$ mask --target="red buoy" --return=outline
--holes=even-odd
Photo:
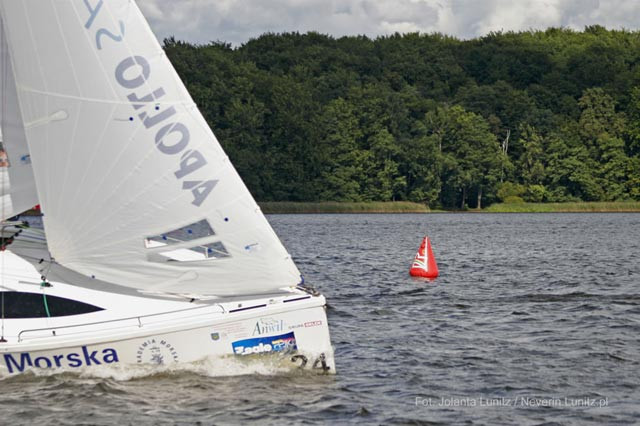
[[[412,264],[409,272],[412,277],[436,278],[439,274],[438,269],[432,250],[431,244],[429,238],[425,236]]]

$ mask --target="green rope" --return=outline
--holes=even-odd
[[[51,316],[48,305],[46,294],[43,291],[43,300],[46,313],[47,317],[49,317],[50,319]],[[47,282],[43,282],[42,284],[41,282],[41,287],[45,287],[46,283]]]
[[[44,305],[47,316],[48,317],[50,318],[51,317],[47,301],[46,294],[43,294],[43,297]]]

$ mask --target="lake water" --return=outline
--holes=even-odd
[[[0,424],[107,424],[324,424],[640,424],[640,214],[433,214],[425,215],[276,215],[268,217],[309,282],[328,298],[328,312],[338,371],[337,376],[320,376],[304,373],[283,373],[268,365],[232,366],[211,362],[158,373],[143,369],[114,370],[95,378],[91,373],[41,376],[25,375],[0,380]],[[409,278],[408,269],[424,234],[430,236],[441,276],[434,283]]]

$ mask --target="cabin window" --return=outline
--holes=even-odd
[[[205,219],[180,228],[168,231],[158,235],[145,238],[144,242],[146,248],[154,248],[191,241],[197,239],[209,237],[215,235],[215,233],[207,220]]]
[[[207,220],[205,219],[177,229],[175,229],[155,236],[144,238],[145,247],[149,249],[161,249],[148,257],[149,260],[157,262],[188,262],[219,259],[230,257],[230,255],[223,243],[218,241],[210,242],[216,234]],[[182,244],[183,247],[175,248],[171,248],[170,245]],[[185,247],[189,241],[194,241],[194,245]],[[166,247],[166,250],[162,251],[162,247]]]
[[[223,244],[220,242],[215,242],[209,244],[193,247],[189,249],[200,254],[203,258],[203,259],[214,258],[228,257],[230,256]]]
[[[230,257],[230,255],[224,246],[221,242],[215,242],[213,243],[200,245],[192,247],[176,249],[157,253],[157,255],[149,257],[149,260],[160,262],[176,261],[179,262],[188,262],[209,260],[220,259]]]
[[[46,303],[43,294],[39,293],[33,293],[9,291],[0,292],[4,297],[4,317],[8,319],[14,318],[28,318],[57,317],[85,314],[102,310],[104,309],[87,303],[50,295],[46,295]],[[49,313],[47,315],[47,307]]]

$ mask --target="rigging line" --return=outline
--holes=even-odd
[[[42,276],[42,281],[40,285],[42,289],[43,301],[46,314],[48,318],[51,318],[51,316],[47,300],[46,293],[46,288],[51,287],[51,286],[46,279],[46,276]],[[51,262],[49,265],[49,270],[47,271],[47,275],[49,273],[51,266]]]
[[[4,338],[5,322],[5,289],[1,293],[1,322],[0,339],[0,343],[6,343],[6,339]],[[4,283],[4,263],[5,257],[4,253],[1,253],[2,259],[0,269],[0,276],[1,274],[0,283],[0,287],[5,288]]]
[[[69,95],[57,92],[54,92],[37,89],[21,84],[16,84],[17,88],[26,93],[35,94],[58,99],[63,99],[94,103],[121,106],[131,106],[132,102],[130,101],[118,100],[118,98],[110,99],[101,99],[89,97]],[[165,101],[155,100],[148,102],[140,101],[135,103],[154,105],[173,106],[183,106],[186,108],[196,105],[192,100],[186,101]]]
[[[19,257],[23,259],[30,259],[34,261],[40,261],[51,264],[52,263],[57,263],[54,261],[48,261],[44,259],[41,257],[33,256],[22,254],[17,254],[18,256]],[[49,270],[51,267],[52,266],[49,266]],[[48,270],[47,274],[49,272]]]
[[[33,227],[27,226],[29,225],[24,226],[20,225],[21,226],[17,226],[18,228],[28,230],[28,234],[32,234],[31,233],[40,235],[44,235],[45,233],[43,229],[41,229]]]
[[[44,238],[40,238],[27,235],[21,235],[14,241],[16,242],[35,245],[44,246],[46,245],[46,241],[48,241]],[[17,243],[16,246],[18,245]]]
[[[5,293],[4,289],[1,293],[1,305],[0,309],[1,313],[0,339],[0,343],[6,343],[6,339],[4,338],[5,320]],[[6,83],[6,61],[4,60],[5,54],[0,58],[2,70],[2,82],[0,82],[2,89],[1,93],[5,93]],[[5,272],[4,264],[5,258],[5,253],[0,253],[2,257],[0,268],[0,287],[5,288],[4,284]],[[4,46],[4,22],[0,19],[0,40]],[[5,198],[3,193],[2,195],[1,205],[2,213],[2,220],[4,223],[5,207]],[[2,115],[0,115],[0,119],[4,118],[5,107],[4,96],[2,98]],[[4,244],[4,234],[5,226],[3,225],[1,229],[2,237],[3,235],[1,244]],[[0,187],[4,187],[4,173],[1,173],[1,178]],[[2,147],[4,150],[4,143]]]
[[[44,285],[45,282],[46,284],[48,274],[50,273],[52,266],[55,261],[51,255],[50,252],[47,251],[47,252],[49,256],[48,267],[47,267],[45,272],[43,272],[41,276]]]
[[[5,291],[1,291],[1,322],[0,339],[0,343],[6,343],[6,339],[4,338],[5,320]],[[4,269],[5,254],[1,253],[2,258],[0,268],[0,287],[5,288],[4,283],[5,273],[4,275],[5,267]],[[4,202],[2,202],[2,206],[3,214],[4,216]],[[4,230],[4,225],[1,229]]]
[[[5,320],[5,291],[1,291],[1,318],[0,343],[6,343],[6,339],[4,338]],[[2,256],[0,267],[0,286],[4,289],[5,267],[4,269],[5,257],[5,253],[0,253],[0,256]],[[0,244],[4,247],[4,234],[5,226],[3,225],[0,232],[1,232],[2,236]],[[5,208],[4,197],[3,197],[1,209],[2,209],[2,220],[4,221]],[[0,185],[4,187],[4,173],[2,173],[0,179],[1,180]]]

